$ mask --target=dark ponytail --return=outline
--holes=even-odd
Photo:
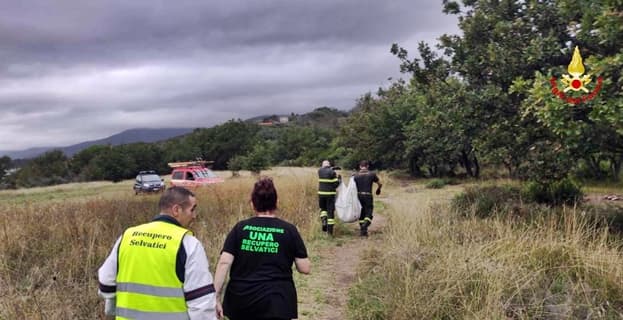
[[[277,207],[277,192],[274,186],[272,179],[269,177],[262,177],[255,183],[251,198],[252,202],[256,211],[261,212],[274,211]]]

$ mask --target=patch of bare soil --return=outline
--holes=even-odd
[[[592,204],[606,204],[623,205],[623,195],[617,194],[601,194],[591,193],[585,195],[583,200],[587,203]]]
[[[348,298],[348,290],[356,280],[356,270],[360,260],[362,252],[368,248],[372,247],[382,240],[382,235],[387,219],[381,215],[375,213],[372,225],[369,228],[369,234],[367,238],[360,237],[358,223],[348,224],[337,229],[334,238],[323,239],[319,242],[320,246],[313,253],[316,257],[313,261],[312,272],[304,287],[296,288],[299,293],[299,319],[343,320],[347,318],[346,314]]]

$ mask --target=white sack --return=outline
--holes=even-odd
[[[352,176],[349,181],[348,186],[345,186],[343,180],[340,184],[337,189],[337,198],[335,203],[335,207],[338,219],[344,222],[349,223],[353,222],[358,221],[361,211],[361,205],[358,198],[356,184]]]

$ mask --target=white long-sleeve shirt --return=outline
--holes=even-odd
[[[209,270],[209,266],[207,257],[204,248],[197,238],[191,235],[187,234],[183,237],[182,243],[187,256],[184,271],[185,279],[183,289],[185,293],[189,293],[201,288],[208,286],[213,286],[213,277]],[[187,301],[188,313],[191,320],[217,320],[215,309],[216,297],[213,289],[212,292]],[[103,264],[98,271],[98,277],[100,284],[107,286],[116,286],[118,248],[121,240],[120,236],[115,243],[111,252]],[[116,293],[108,293],[98,290],[99,295],[107,300],[107,305],[113,303]]]

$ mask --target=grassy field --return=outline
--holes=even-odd
[[[422,182],[403,182],[389,187],[388,214],[390,221],[383,245],[368,250],[360,266],[358,283],[350,290],[349,315],[351,319],[615,319],[623,319],[623,259],[621,238],[611,234],[605,229],[591,228],[582,218],[582,212],[571,208],[558,215],[551,214],[529,222],[511,218],[494,218],[482,219],[453,212],[447,201],[462,190],[461,186],[448,186],[438,190],[427,189]]]
[[[149,221],[157,212],[158,195],[133,195],[132,180],[114,184],[102,182],[0,192],[0,298],[0,319],[103,319],[103,304],[97,295],[97,270],[109,252],[114,241],[127,227]],[[255,178],[245,172],[238,178],[230,178],[228,172],[220,173],[229,178],[224,183],[197,190],[199,219],[191,227],[196,236],[204,243],[213,269],[227,232],[234,223],[253,214],[249,200]],[[280,216],[297,225],[306,238],[310,237],[309,225],[316,212],[316,182],[313,174],[314,170],[280,168],[266,173],[274,178],[279,197]]]
[[[481,219],[454,212],[449,207],[450,200],[464,189],[465,185],[448,185],[438,189],[425,188],[429,181],[393,180],[382,174],[385,188],[376,206],[387,220],[379,242],[365,250],[348,295],[348,319],[623,319],[623,265],[622,242],[604,229],[591,228],[583,222],[582,213],[569,208],[562,216],[551,215],[526,223],[510,219],[497,218]],[[109,252],[114,241],[127,227],[149,221],[157,212],[158,195],[134,195],[131,180],[118,183],[96,182],[0,192],[0,319],[103,319],[103,303],[97,296],[97,269]],[[205,246],[213,269],[226,234],[235,222],[252,215],[249,199],[254,177],[244,171],[239,178],[232,178],[229,172],[218,172],[227,179],[225,183],[198,190],[199,218],[191,228]],[[313,264],[327,263],[314,255],[316,249],[328,245],[340,246],[349,239],[327,240],[318,230],[315,168],[278,168],[265,173],[273,177],[279,193],[280,216],[298,226],[307,243]],[[319,309],[332,301],[322,301],[323,289],[305,277],[296,277],[298,290],[309,293]],[[592,186],[594,192],[618,193],[616,188]],[[313,311],[306,311],[299,319],[315,319]],[[322,259],[343,259],[336,256]],[[470,185],[480,184],[470,180]]]

